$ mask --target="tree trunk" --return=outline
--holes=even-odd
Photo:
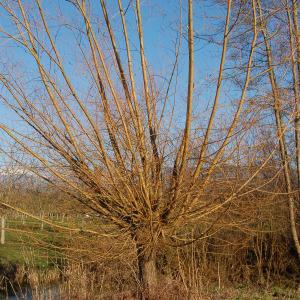
[[[133,232],[132,236],[135,242],[136,248],[138,269],[139,289],[139,299],[155,299],[155,293],[157,285],[157,276],[156,253],[154,245],[150,243],[145,243],[145,236],[137,232]]]
[[[137,254],[138,268],[138,272],[140,284],[140,299],[154,299],[155,295],[155,291],[157,286],[157,276],[156,255],[154,249],[148,249],[151,248],[137,243]]]
[[[285,126],[282,115],[281,101],[280,96],[278,93],[279,88],[277,84],[275,71],[273,67],[274,65],[271,45],[269,41],[269,36],[263,15],[261,5],[261,1],[257,1],[258,4],[260,17],[263,21],[261,25],[261,29],[263,35],[269,70],[268,69],[269,79],[271,84],[274,102],[274,112],[276,123],[277,132],[277,136],[279,141],[280,152],[281,158],[281,162],[283,169],[286,186],[286,191],[288,195],[289,214],[290,218],[290,224],[292,236],[297,253],[300,259],[300,243],[296,226],[296,222],[295,201],[293,193],[292,182],[288,156],[285,138]]]

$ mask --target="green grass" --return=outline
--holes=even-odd
[[[281,300],[300,300],[300,299],[299,295],[295,289],[284,287],[279,286],[275,286],[268,289],[262,290],[264,289],[247,288],[247,287],[240,289],[234,289],[225,293],[224,297],[220,296],[219,300],[220,299],[244,300],[272,300],[276,299]]]
[[[5,244],[0,246],[0,263],[3,264],[31,265],[35,267],[46,268],[50,266],[63,256],[62,252],[57,250],[56,247],[59,247],[63,242],[65,238],[63,234],[55,232],[48,226],[44,226],[43,230],[41,230],[41,222],[33,221],[26,220],[25,224],[16,219],[9,219],[6,223],[5,240]]]

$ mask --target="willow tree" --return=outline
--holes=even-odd
[[[204,224],[207,218],[218,214],[239,195],[264,166],[264,162],[228,194],[223,197],[209,197],[219,168],[231,159],[238,147],[232,142],[239,134],[243,135],[248,125],[240,121],[248,87],[251,80],[251,71],[257,34],[256,14],[257,10],[255,0],[248,3],[251,8],[246,14],[252,28],[248,33],[252,43],[247,52],[247,61],[242,70],[239,94],[231,94],[227,104],[234,102],[233,109],[226,109],[226,121],[220,122],[220,117],[224,112],[224,103],[220,104],[227,48],[235,23],[231,18],[232,2],[228,1],[225,9],[220,54],[211,107],[205,110],[198,95],[196,106],[194,91],[199,81],[195,74],[204,71],[195,62],[193,0],[182,1],[173,64],[170,73],[164,74],[167,84],[160,88],[159,80],[147,58],[140,1],[123,6],[122,0],[115,1],[110,13],[105,0],[93,1],[78,0],[43,3],[39,0],[23,1],[1,0],[0,4],[2,17],[1,38],[4,44],[0,79],[1,83],[1,100],[9,110],[14,112],[20,122],[12,124],[4,119],[0,127],[4,135],[1,150],[29,170],[55,186],[96,213],[99,218],[114,225],[111,234],[129,235],[136,244],[139,277],[145,289],[153,290],[157,280],[156,251],[162,244],[177,246],[184,245],[210,234],[213,226],[202,226],[199,235],[193,236],[186,234],[196,224]],[[12,140],[15,146],[22,154],[13,155],[6,151],[5,144]],[[181,58],[186,66],[183,73],[177,72]],[[64,20],[72,18],[71,14],[79,18],[72,24]],[[201,117],[202,127],[199,126],[199,115],[204,112],[207,117]],[[180,53],[186,49],[188,54],[186,60]],[[136,28],[132,28],[132,20],[136,21]],[[114,26],[117,17],[120,27]],[[137,49],[131,50],[134,44],[138,44]],[[179,121],[181,125],[176,125],[176,116]]]
[[[296,1],[272,1],[272,2],[256,0],[257,8],[258,32],[257,42],[260,46],[255,59],[255,66],[252,71],[257,79],[255,83],[255,92],[256,102],[260,101],[259,99],[264,98],[265,111],[271,112],[273,118],[268,117],[261,123],[266,124],[273,124],[274,132],[277,138],[279,162],[280,167],[285,183],[284,189],[289,209],[289,219],[291,235],[293,239],[294,246],[299,259],[300,253],[299,233],[297,227],[297,208],[299,200],[299,180],[300,176],[299,143],[299,77],[300,73],[299,60],[299,42],[298,7]],[[244,47],[249,46],[249,41],[244,41]]]
[[[274,61],[273,51],[270,40],[270,34],[268,28],[268,15],[264,16],[263,12],[265,7],[262,5],[261,1],[257,0],[258,5],[260,28],[262,34],[266,59],[267,61],[267,71],[271,87],[273,102],[273,108],[275,119],[276,128],[279,144],[281,159],[281,163],[283,170],[285,181],[286,191],[288,195],[289,215],[292,236],[298,257],[300,258],[300,246],[298,234],[296,226],[295,197],[293,194],[293,185],[291,171],[290,160],[288,153],[286,142],[286,137],[284,128],[285,126],[283,118],[283,113],[284,113],[278,80],[276,73],[276,64]],[[291,29],[291,14],[289,8],[290,4],[286,2],[284,8],[282,11],[287,13],[287,16],[290,40],[290,51],[288,55],[291,61],[291,67],[293,75],[293,83],[295,102],[294,101],[295,113],[295,127],[296,163],[298,171],[298,185],[299,183],[299,126],[298,122],[299,108],[298,83],[297,85],[298,76],[295,70],[296,66],[294,60],[294,51],[293,40],[297,37],[296,45],[299,41],[297,9],[295,8],[295,4],[292,0],[292,8],[295,32],[293,33]]]

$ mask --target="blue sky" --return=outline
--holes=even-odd
[[[170,0],[172,1],[144,0],[141,4],[145,43],[145,50],[149,67],[151,71],[156,78],[159,86],[167,82],[162,77],[169,77],[175,59],[174,48],[179,26],[180,5],[182,1],[182,20],[183,32],[186,37],[187,29],[187,0]],[[70,30],[60,26],[70,21],[75,25],[80,25],[80,19],[71,4],[63,0],[41,1],[46,14],[50,29],[56,38],[57,46],[72,80],[77,89],[84,92],[88,86],[80,72],[80,60],[74,46],[74,36]],[[195,38],[195,82],[194,103],[195,111],[205,112],[204,118],[207,117],[207,109],[213,98],[215,90],[215,84],[213,83],[220,59],[220,48],[201,39]],[[210,1],[194,1],[194,30],[196,36],[209,34],[216,31],[222,33],[219,21],[224,18],[226,10]],[[183,36],[178,73],[179,78],[176,97],[177,109],[177,121],[183,123],[184,119],[188,69],[187,41]],[[135,15],[131,6],[126,15],[133,58],[137,62],[135,66],[137,75],[137,85],[141,86],[142,82],[139,68],[138,41],[136,32]],[[6,54],[7,58],[2,55],[2,61],[8,60],[18,62],[23,71],[27,72],[34,76],[35,69],[28,55],[18,48],[13,46]],[[120,53],[125,55],[125,49],[122,38],[120,19],[117,8],[117,1],[107,1],[113,27],[119,41]],[[104,25],[100,23],[103,19],[98,0],[92,0],[91,5],[94,18],[94,25],[101,37]],[[0,117],[9,122],[15,119],[13,114],[7,112],[5,108],[1,106]],[[3,17],[0,24],[9,30],[10,26]],[[30,8],[34,1],[23,2]],[[127,7],[129,0],[123,1],[123,8]],[[35,17],[35,11],[29,9],[29,13]],[[221,35],[216,37],[221,38]]]

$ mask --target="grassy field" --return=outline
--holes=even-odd
[[[30,220],[23,221],[17,218],[7,218],[5,226],[5,243],[0,246],[0,264],[6,264],[29,265],[41,268],[46,268],[52,265],[57,259],[62,257],[63,253],[59,250],[59,246],[64,242],[64,234],[56,232],[50,227],[46,225],[42,226],[40,221]]]

